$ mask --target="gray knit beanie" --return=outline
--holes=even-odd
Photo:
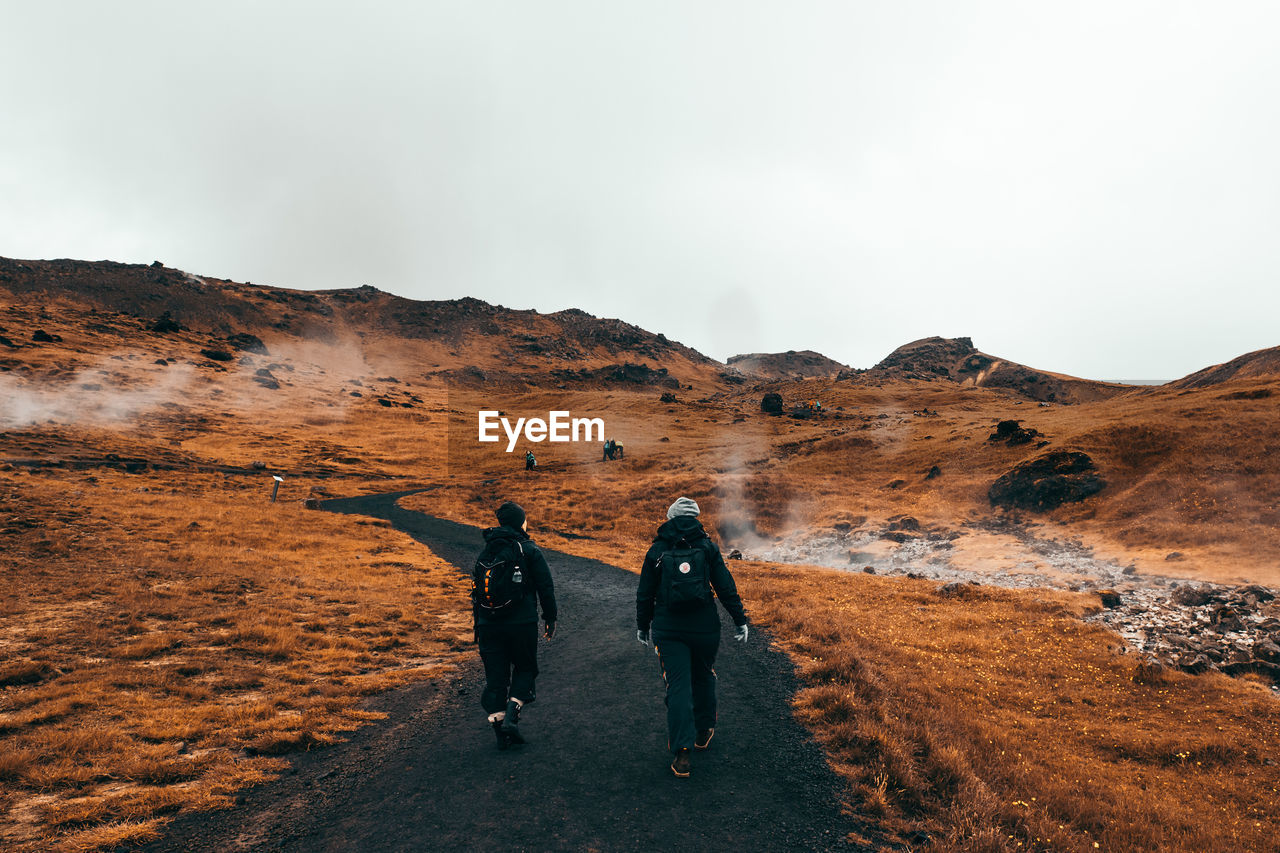
[[[682,496],[675,501],[669,508],[667,512],[667,518],[672,519],[678,516],[685,516],[696,517],[701,513],[697,503],[693,500],[687,497]]]

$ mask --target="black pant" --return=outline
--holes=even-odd
[[[536,659],[538,628],[536,621],[518,624],[490,624],[477,626],[478,644],[486,675],[486,685],[481,698],[483,709],[490,713],[504,710],[510,697],[527,704],[535,700],[535,681],[538,671]]]
[[[655,646],[658,651],[666,688],[667,719],[670,749],[673,753],[681,749],[694,747],[695,732],[713,728],[717,720],[716,675],[713,668],[720,641],[720,636],[659,634],[655,631]]]

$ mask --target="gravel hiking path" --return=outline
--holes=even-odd
[[[819,745],[793,717],[789,703],[796,689],[793,666],[760,630],[743,647],[725,630],[719,657],[719,724],[710,751],[694,754],[692,777],[678,781],[669,770],[661,677],[657,657],[634,639],[635,574],[597,561],[545,550],[556,584],[561,620],[556,638],[540,642],[538,698],[521,717],[528,745],[500,753],[478,702],[483,683],[478,655],[452,676],[374,696],[367,706],[390,715],[331,748],[295,755],[281,779],[246,790],[233,810],[182,816],[147,851],[398,851],[502,850],[517,851],[845,851],[873,849],[846,841],[849,832],[877,839],[875,828],[840,810],[845,787],[830,769]],[[324,510],[384,518],[462,570],[468,572],[482,543],[479,529],[400,508],[395,501],[413,491],[322,501]],[[530,518],[536,542],[536,511]]]

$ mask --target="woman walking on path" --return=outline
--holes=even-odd
[[[716,725],[716,675],[713,669],[720,642],[720,623],[714,600],[718,598],[736,626],[735,639],[745,643],[748,635],[747,619],[733,579],[719,551],[698,520],[699,508],[694,500],[682,496],[671,505],[643,562],[637,594],[637,640],[647,646],[652,640],[660,658],[666,689],[669,747],[674,757],[670,768],[677,778],[687,778],[691,773],[690,749],[706,750],[710,745]]]

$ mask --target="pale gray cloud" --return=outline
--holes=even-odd
[[[578,308],[631,321],[723,358],[736,352],[811,348],[860,367],[873,363],[899,343],[929,334],[970,335],[985,350],[1052,370],[1098,377],[1173,377],[1256,348],[1278,345],[1273,319],[1280,310],[1280,164],[1280,56],[1273,48],[1280,8],[1268,3],[760,3],[756,2],[144,3],[3,3],[6,50],[0,54],[0,255],[164,262],[200,273],[309,289],[367,284],[424,300],[470,295],[515,307]]]

